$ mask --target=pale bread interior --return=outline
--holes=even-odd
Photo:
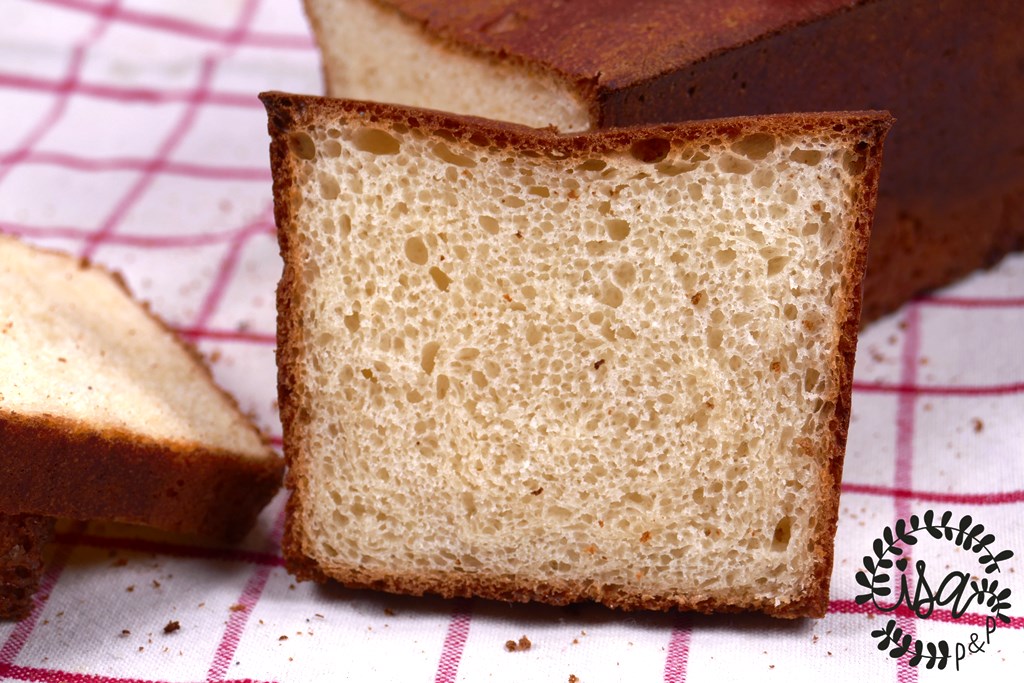
[[[830,131],[785,137],[763,134],[674,145],[660,163],[647,163],[625,151],[587,160],[532,154],[343,116],[292,132],[289,155],[295,165],[288,261],[296,276],[291,323],[301,330],[291,363],[300,380],[287,398],[297,418],[285,442],[293,453],[301,515],[296,521],[304,550],[329,576],[443,579],[454,574],[497,577],[521,584],[599,585],[637,594],[781,605],[796,599],[815,580],[816,544],[832,544],[815,529],[838,495],[825,461],[837,443],[829,425],[835,416],[837,343],[854,289],[850,252],[861,163],[850,136]]]
[[[37,250],[8,236],[0,236],[0,411],[29,418],[55,418],[101,430],[114,430],[163,442],[214,449],[236,457],[275,457],[249,422],[212,383],[205,369],[159,324],[137,305],[106,270],[85,266],[70,256]]]
[[[507,62],[450,49],[426,34],[421,26],[372,0],[307,0],[306,7],[316,31],[325,70],[327,95],[417,106],[508,121],[534,127],[554,126],[565,132],[583,131],[590,126],[589,110],[563,82],[549,75],[528,72]]]

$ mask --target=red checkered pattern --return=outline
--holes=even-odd
[[[73,682],[401,680],[468,681],[708,681],[748,679],[904,681],[1013,675],[1024,667],[1024,617],[1016,603],[985,649],[960,662],[961,672],[925,670],[879,652],[870,633],[888,619],[857,603],[856,571],[882,528],[930,509],[972,515],[1016,553],[998,577],[1024,601],[1024,529],[1024,256],[1019,255],[948,290],[917,300],[861,336],[829,615],[822,621],[781,622],[754,616],[623,614],[588,605],[568,608],[400,597],[295,583],[284,569],[279,547],[285,501],[276,498],[248,538],[235,548],[201,545],[143,530],[100,524],[65,526],[59,533],[34,610],[23,623],[0,625],[0,680]],[[265,116],[254,94],[263,89],[319,92],[319,64],[298,0],[3,0],[0,43],[0,231],[94,259],[123,273],[134,291],[210,358],[217,378],[281,445],[275,400],[274,289],[280,270],[272,214]],[[940,605],[928,621],[915,618],[905,606],[895,612],[898,625],[918,638],[965,642],[985,626],[985,613],[976,605],[963,617]],[[968,553],[938,546],[921,549],[937,573],[972,559]],[[509,653],[503,644],[526,634],[533,644],[529,651]]]

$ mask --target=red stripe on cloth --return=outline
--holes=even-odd
[[[74,89],[76,95],[81,95],[124,102],[159,103],[185,101],[192,101],[197,94],[192,90],[163,90],[81,82],[76,82]],[[36,77],[0,72],[0,85],[6,88],[55,93],[65,92],[68,88],[63,80],[59,81]],[[203,100],[208,104],[227,106],[253,108],[264,108],[254,93],[238,93],[209,91]]]
[[[165,682],[150,679],[124,678],[34,667],[20,666],[11,666],[5,673],[5,677],[12,680],[27,681],[38,683],[163,683]],[[222,683],[270,683],[251,679],[231,679]]]
[[[691,622],[688,616],[678,615],[675,621],[669,642],[664,669],[663,678],[664,683],[683,683],[686,679],[690,644],[692,632]]]
[[[863,484],[842,483],[842,492],[888,496],[926,502],[937,502],[953,504],[974,505],[991,505],[1008,504],[1024,502],[1024,490],[990,493],[969,494],[961,493],[945,493],[931,492]]]
[[[106,536],[83,533],[57,533],[53,539],[57,544],[71,546],[83,546],[108,550],[120,550],[145,554],[156,554],[182,558],[199,559],[279,567],[284,566],[284,559],[274,551],[262,552],[147,540],[138,538]]]
[[[978,386],[919,386],[913,383],[901,382],[895,385],[875,382],[854,382],[853,387],[854,391],[876,393],[889,393],[938,396],[982,396],[1024,393],[1024,382],[1019,382],[1000,385]]]
[[[205,101],[206,93],[212,80],[218,61],[229,55],[244,38],[258,8],[259,0],[247,0],[242,8],[236,25],[224,39],[225,49],[202,60],[199,81],[195,89],[195,97],[190,100],[182,116],[157,150],[154,163],[166,163],[170,155],[181,142],[193,125],[199,112],[199,105]],[[109,234],[114,232],[132,206],[139,200],[152,183],[155,177],[151,170],[146,170],[114,208],[98,230],[88,235],[82,253],[84,258],[91,258],[96,250]]]
[[[176,328],[176,333],[184,337],[194,340],[224,341],[267,345],[276,345],[276,336],[272,333],[257,333],[241,331],[219,330],[193,327],[191,328]]]
[[[896,435],[894,477],[895,489],[912,490],[914,447],[916,393],[900,393],[896,409]],[[921,315],[919,307],[912,303],[906,309],[905,333],[901,357],[900,385],[915,386],[917,382],[917,373],[921,343]],[[897,680],[901,683],[915,683],[918,679],[917,668],[909,665],[909,657],[904,656],[897,659]],[[895,520],[908,520],[911,513],[910,499],[898,496],[895,500]],[[909,616],[896,616],[896,621],[906,634],[913,638],[916,634],[916,620]],[[897,544],[906,554],[910,549],[901,540]],[[908,575],[908,587],[912,584],[912,577]]]
[[[125,9],[118,12],[114,18],[122,22],[143,27],[186,36],[190,38],[230,43],[234,40],[233,31],[175,17],[139,10]],[[287,34],[265,32],[252,32],[247,35],[243,41],[245,45],[264,48],[309,50],[314,48],[313,40],[307,35]],[[87,12],[96,12],[102,9],[90,3],[79,0],[36,0],[52,5],[72,10]]]
[[[470,628],[472,615],[472,602],[460,599],[456,601],[446,633],[436,673],[434,679],[435,683],[453,683],[456,679]]]
[[[104,159],[91,159],[58,152],[37,152],[33,151],[14,159],[16,155],[12,154],[0,157],[0,164],[13,163],[57,166],[68,169],[92,172],[117,171],[140,171],[207,179],[269,182],[271,178],[270,168],[256,167],[236,167],[145,159],[116,157]]]
[[[208,670],[206,679],[207,683],[223,683],[251,614],[261,598],[274,565],[261,565],[255,571],[245,585],[241,594],[236,603],[242,605],[245,609],[231,611],[224,633],[216,649],[213,660]],[[282,508],[270,533],[267,546],[269,551],[279,547],[287,512],[286,508]]]
[[[935,609],[927,619],[936,622],[976,627],[986,625],[986,619],[993,615],[974,612],[955,617],[950,610]],[[838,599],[829,601],[829,613],[848,614],[873,614],[878,615],[877,611],[871,603],[863,604],[858,604],[853,600]],[[1024,617],[1010,617],[1010,623],[999,622],[998,628],[1007,628],[1015,630],[1024,629]],[[904,618],[919,619],[905,604],[902,604],[892,613]]]
[[[266,232],[266,225],[273,220],[272,207],[267,207],[261,213],[259,218],[235,232],[230,245],[223,259],[218,268],[210,288],[200,307],[193,326],[200,329],[206,325],[216,310],[227,288],[236,269],[242,250],[252,236]]]
[[[144,171],[95,232],[88,233],[82,254],[83,258],[91,258],[97,249],[123,220],[128,211],[142,196],[156,177],[151,168]],[[168,157],[184,138],[193,125],[199,110],[198,105],[201,97],[189,104],[182,116],[157,151],[154,165],[166,162]],[[212,78],[215,68],[215,58],[208,57],[203,60],[197,92],[204,92]]]
[[[927,296],[917,299],[918,303],[928,305],[961,308],[1009,308],[1024,307],[1024,297],[991,298],[977,297],[957,297],[935,296]]]

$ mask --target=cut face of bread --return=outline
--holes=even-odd
[[[886,118],[885,114],[803,115],[729,120],[561,137],[543,131],[384,105],[268,93],[277,218],[285,268],[279,291],[279,381],[291,497],[285,552],[291,569],[303,578],[333,577],[353,586],[560,603],[588,598],[625,608],[756,609],[780,616],[821,615],[826,606],[865,249]]]
[[[277,488],[284,465],[232,400],[213,385],[208,369],[163,325],[131,300],[121,281],[107,272],[64,255],[34,249],[9,237],[0,237],[0,471],[0,511],[141,523],[169,530],[231,537],[244,533]]]
[[[332,95],[420,106],[514,122],[535,127],[555,126],[566,132],[581,131],[589,127],[591,118],[588,105],[560,79],[548,72],[480,54],[451,50],[442,43],[427,36],[420,25],[391,8],[368,0],[311,0],[306,3],[307,12],[316,30],[324,56],[327,94]]]

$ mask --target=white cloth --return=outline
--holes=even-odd
[[[1019,255],[871,326],[861,337],[829,614],[825,619],[788,622],[759,617],[623,613],[588,605],[569,608],[405,597],[296,583],[281,565],[279,542],[284,495],[270,504],[253,533],[238,547],[207,547],[115,525],[66,526],[58,538],[33,617],[19,624],[0,624],[0,681],[338,681],[643,681],[815,680],[850,681],[1013,679],[1024,667],[1024,591],[1024,529],[1024,256]],[[274,289],[281,269],[272,220],[265,113],[254,95],[265,88],[319,93],[321,73],[299,0],[37,0],[3,0],[0,16],[0,227],[29,241],[90,257],[124,274],[132,290],[211,358],[216,377],[280,444],[274,368]],[[997,577],[1017,594],[985,649],[942,671],[900,663],[878,650],[872,633],[889,619],[857,604],[856,572],[885,526],[930,509],[971,515],[996,536],[995,546],[1016,551]],[[899,616],[897,622],[923,640],[969,643],[971,634],[982,634],[986,610],[975,604],[958,620],[944,607],[928,620]],[[943,541],[914,547],[934,578],[959,567],[985,577],[976,555]],[[504,644],[525,635],[533,647],[509,653]]]

